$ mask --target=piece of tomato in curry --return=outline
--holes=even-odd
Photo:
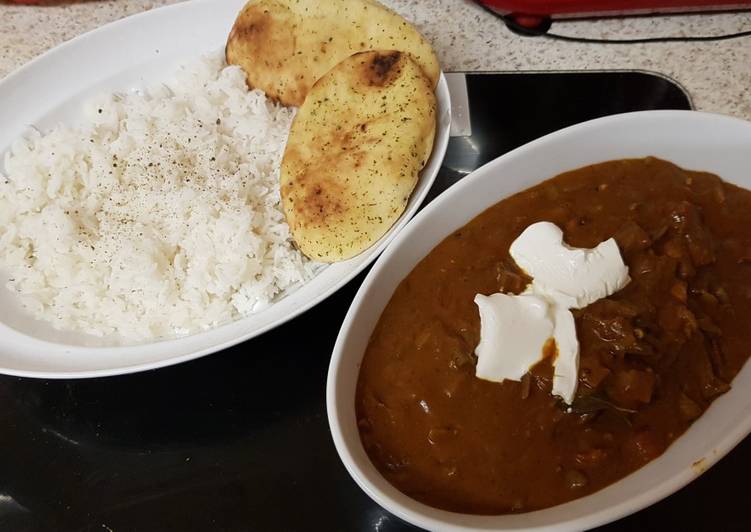
[[[377,469],[400,491],[433,507],[466,513],[497,514],[543,509],[597,491],[658,457],[723,392],[748,358],[751,332],[751,192],[729,184],[708,173],[686,171],[666,161],[650,158],[607,162],[566,173],[497,203],[435,247],[398,286],[374,331],[363,359],[356,394],[356,412],[363,446]],[[552,370],[548,356],[519,382],[493,383],[476,378],[474,350],[479,340],[479,315],[473,300],[476,293],[521,292],[528,281],[508,254],[510,243],[530,224],[545,220],[559,225],[571,246],[591,247],[614,236],[633,279],[626,288],[583,309],[574,311],[580,348],[579,392],[570,409],[550,394]]]

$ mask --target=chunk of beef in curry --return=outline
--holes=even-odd
[[[565,173],[496,204],[440,243],[399,285],[373,333],[362,364],[356,396],[356,411],[364,448],[380,472],[401,491],[431,506],[455,511],[486,514],[528,511],[552,506],[599,490],[657,457],[724,391],[747,359],[751,333],[751,194],[710,174],[683,170],[668,162],[651,158],[608,162]],[[476,293],[521,292],[528,281],[508,254],[509,245],[530,224],[544,220],[559,224],[571,246],[590,247],[615,236],[631,275],[632,283],[614,295],[574,312],[581,353],[578,393],[570,408],[551,395],[551,367],[548,359],[539,364],[519,382],[492,383],[476,378],[473,351],[479,340],[480,321],[473,299]]]

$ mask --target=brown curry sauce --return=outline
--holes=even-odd
[[[357,417],[363,446],[377,468],[397,489],[431,506],[465,513],[496,514],[542,509],[597,491],[659,456],[729,385],[748,357],[751,334],[751,193],[707,173],[686,171],[656,158],[611,161],[565,173],[495,204],[435,247],[398,286],[374,331],[362,363],[356,394]],[[571,410],[550,394],[552,369],[546,358],[520,382],[491,383],[474,377],[474,350],[479,340],[479,315],[473,300],[476,293],[521,292],[528,281],[508,254],[509,245],[530,224],[544,220],[559,224],[569,245],[588,248],[615,236],[633,281],[621,291],[574,313],[580,346],[579,389]]]

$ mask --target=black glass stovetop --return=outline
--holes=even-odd
[[[413,529],[373,503],[351,480],[338,458],[328,431],[324,394],[328,361],[339,327],[364,273],[323,303],[278,329],[217,354],[177,366],[128,376],[82,380],[38,380],[0,376],[0,531],[107,531],[316,530],[328,531],[369,530],[382,532]],[[609,73],[467,74],[472,137],[452,137],[446,159],[431,198],[476,166],[541,135],[584,120],[624,111],[691,107],[686,95],[666,79],[642,73],[614,72]],[[722,530],[745,528],[747,492],[739,486],[751,462],[751,440],[747,440],[718,465],[681,492],[644,511],[610,525],[605,530]]]

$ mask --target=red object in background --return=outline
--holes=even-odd
[[[553,19],[598,16],[613,16],[647,14],[732,10],[751,10],[751,0],[598,0],[479,0],[485,5],[502,15],[513,14],[517,20],[521,16],[542,17],[549,17]]]
[[[23,5],[44,6],[53,6],[63,4],[67,4],[82,3],[89,0],[0,0],[0,4],[19,4]]]

